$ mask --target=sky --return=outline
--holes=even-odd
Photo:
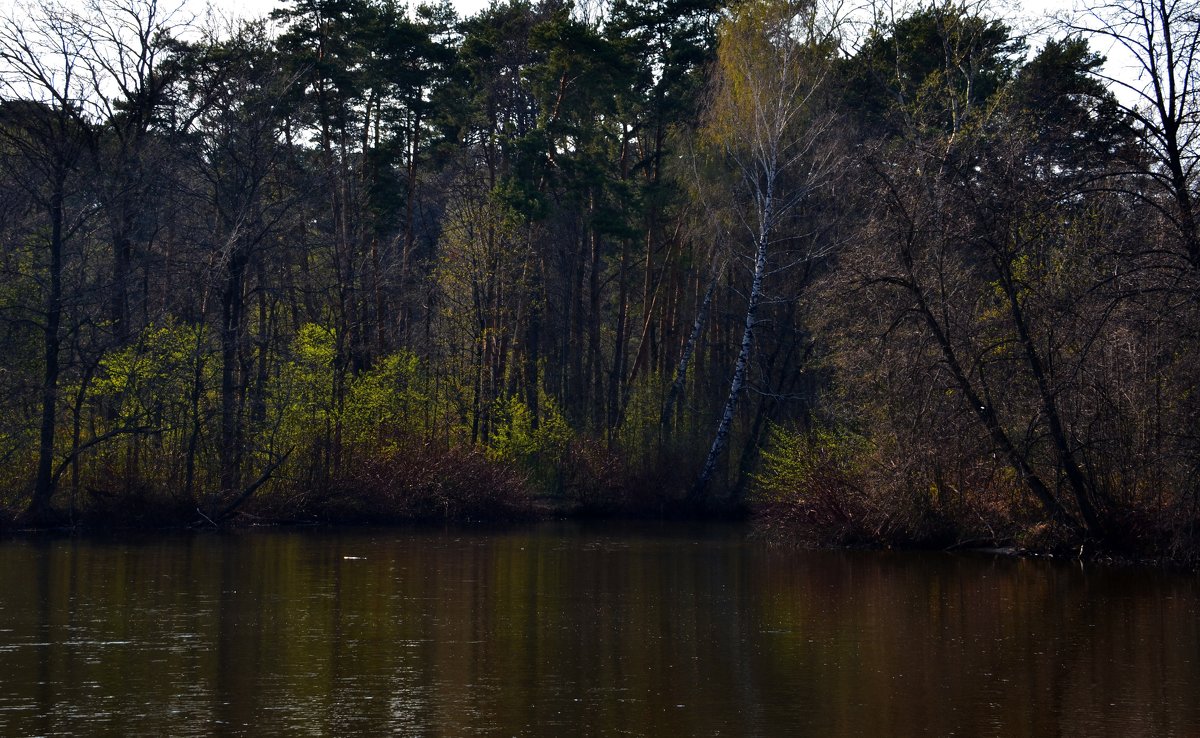
[[[264,16],[285,4],[279,0],[210,0],[213,7],[229,13],[251,18]],[[452,0],[460,15],[460,16],[470,16],[489,4],[489,0]]]
[[[283,4],[280,0],[210,0],[213,6],[222,10],[247,17],[256,17],[265,15]],[[1070,8],[1073,0],[1027,0],[1023,2],[1009,0],[1009,4],[1021,7],[1026,14],[1037,15],[1048,10],[1054,11]],[[488,5],[490,0],[451,0],[462,16],[469,16]]]

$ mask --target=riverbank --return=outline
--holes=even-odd
[[[845,528],[815,528],[810,517],[783,516],[777,505],[756,504],[699,508],[674,498],[631,503],[632,495],[605,501],[531,493],[524,485],[508,483],[486,488],[455,485],[365,490],[347,490],[268,495],[254,501],[218,524],[201,508],[160,497],[112,500],[74,511],[57,509],[55,518],[40,525],[29,525],[7,509],[0,518],[0,533],[55,533],[70,532],[138,535],[148,531],[313,527],[334,529],[341,527],[428,525],[480,525],[508,527],[547,521],[607,521],[637,525],[646,521],[675,522],[735,522],[748,524],[754,537],[779,547],[801,549],[945,552],[1057,561],[1075,561],[1115,566],[1134,566],[1183,571],[1200,571],[1200,556],[1196,550],[1180,550],[1172,553],[1124,546],[1120,547],[1072,537],[1070,532],[1033,524],[1028,530],[1010,529],[992,537],[977,537],[977,531],[929,530],[925,536],[901,535],[847,536]]]
[[[698,506],[685,501],[682,487],[632,471],[605,454],[575,454],[561,467],[528,469],[494,458],[479,449],[411,445],[403,450],[346,465],[335,478],[324,480],[282,474],[252,493],[182,494],[172,489],[133,481],[113,490],[91,485],[74,494],[62,491],[51,508],[35,516],[19,504],[0,506],[0,530],[78,529],[92,530],[311,525],[385,525],[420,522],[497,523],[560,519],[742,520],[748,515],[745,506],[714,505]]]
[[[802,474],[782,474],[770,464],[775,476],[760,476],[749,487],[748,500],[701,503],[689,502],[681,476],[669,472],[679,464],[662,463],[637,469],[598,444],[576,444],[564,463],[529,467],[503,461],[479,449],[411,444],[391,452],[344,465],[336,476],[325,480],[290,474],[287,466],[265,484],[236,493],[187,495],[163,486],[127,480],[116,490],[93,483],[73,492],[61,489],[53,506],[36,519],[14,502],[0,509],[0,530],[61,530],[102,531],[316,525],[388,525],[418,523],[515,523],[558,519],[673,520],[749,520],[758,536],[776,543],[809,548],[938,551],[983,551],[1017,556],[1139,564],[1194,569],[1200,566],[1199,526],[1181,514],[1153,514],[1137,509],[1108,513],[1105,537],[1090,535],[1076,527],[1050,523],[1014,489],[979,487],[954,494],[919,493],[889,485],[886,479],[872,479],[830,456],[801,467]]]
[[[1177,521],[1134,514],[1124,521],[1111,518],[1106,521],[1110,535],[1104,539],[1091,536],[1078,529],[1046,522],[1026,509],[1011,509],[985,517],[981,509],[936,509],[926,506],[860,507],[847,498],[831,509],[828,499],[818,503],[811,496],[798,494],[789,500],[761,501],[751,507],[750,518],[758,534],[776,543],[811,548],[839,548],[876,550],[949,551],[991,554],[1013,557],[1080,561],[1119,565],[1138,565],[1191,571],[1200,569],[1200,548],[1191,529],[1182,529]]]

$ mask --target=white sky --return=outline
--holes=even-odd
[[[279,0],[209,0],[214,7],[229,13],[249,17],[257,17],[265,15],[284,4]],[[1071,7],[1073,0],[1003,0],[999,4],[1022,8],[1025,15],[1036,16],[1049,11],[1065,10]],[[472,15],[489,4],[490,0],[451,0],[463,17]]]
[[[232,14],[250,18],[265,16],[273,10],[286,5],[280,0],[209,0],[213,7],[222,11]],[[464,17],[471,15],[489,4],[489,0],[452,0],[460,15]]]

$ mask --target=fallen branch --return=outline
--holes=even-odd
[[[290,449],[270,464],[256,480],[241,491],[226,507],[216,514],[211,522],[216,525],[228,518],[264,484],[268,481],[273,473],[287,460],[294,449]]]

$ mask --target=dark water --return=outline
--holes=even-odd
[[[45,539],[0,541],[0,732],[9,735],[456,735],[1103,736],[1200,736],[1200,585],[1196,577],[966,556],[777,550],[747,540],[740,529],[723,527],[584,527],[549,525],[512,532],[376,531],[271,532],[163,537],[130,543]]]

